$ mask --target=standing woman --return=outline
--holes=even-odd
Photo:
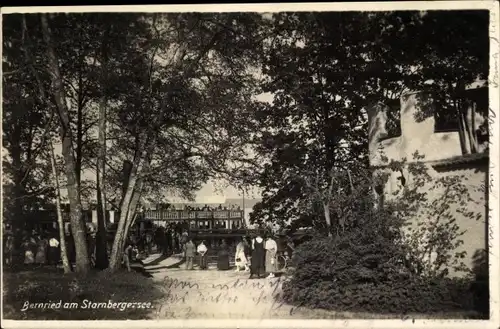
[[[262,238],[259,232],[256,237],[252,241],[252,247],[251,268],[251,272],[250,278],[251,280],[256,274],[259,279],[264,271],[264,260],[265,254],[264,243],[264,239]]]
[[[229,248],[225,240],[222,240],[218,254],[218,270],[228,270],[229,268]]]
[[[269,275],[268,278],[272,278],[276,275],[273,274],[277,271],[276,263],[277,245],[276,240],[272,239],[271,235],[268,235],[265,245],[266,253],[265,260],[265,264],[266,272],[270,274]]]
[[[46,254],[47,256],[47,252],[48,242],[45,236],[39,236],[37,243],[37,248],[35,258],[35,263],[41,266],[45,264],[47,259]]]
[[[241,268],[247,268],[247,259],[245,253],[245,241],[243,237],[239,242],[236,247],[235,258],[236,272],[239,272]]]
[[[34,239],[30,237],[26,237],[23,242],[22,246],[24,251],[24,264],[27,265],[31,265],[33,264],[35,259],[34,258],[33,245],[34,243],[36,247],[36,242],[34,242]]]
[[[10,266],[8,267],[12,266],[13,261],[14,245],[14,239],[12,235],[8,233],[6,237],[5,243],[3,251],[4,251],[4,255],[5,265]]]

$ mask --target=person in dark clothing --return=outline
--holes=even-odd
[[[123,254],[123,263],[126,267],[129,273],[131,271],[131,267],[130,266],[132,259],[133,254],[134,244],[131,239],[128,239],[126,243],[125,244]]]
[[[228,270],[229,268],[229,247],[226,242],[227,241],[223,240],[219,248],[217,266],[219,271],[220,270]]]
[[[166,255],[167,250],[165,249],[166,245],[165,241],[166,239],[165,232],[163,227],[160,227],[156,232],[156,243],[158,250],[158,252],[164,255]]]
[[[244,238],[244,249],[245,255],[248,261],[249,260],[250,260],[252,252],[251,243],[251,238],[247,236],[247,237]]]
[[[95,255],[96,241],[96,237],[95,232],[91,231],[92,232],[87,233],[87,242],[88,254],[89,258],[93,264],[95,261]]]
[[[145,235],[146,243],[146,251],[147,255],[153,254],[152,253],[153,237],[151,232],[146,232],[146,237]]]
[[[265,255],[264,240],[259,233],[252,241],[252,248],[251,267],[251,271],[250,280],[256,275],[259,279],[264,273]]]
[[[53,234],[49,240],[48,259],[49,266],[50,265],[57,265],[59,261],[59,257],[60,253],[59,249],[60,245],[55,234]]]
[[[74,264],[76,260],[76,254],[75,243],[72,235],[71,233],[67,235],[66,234],[66,239],[68,259],[70,263],[70,264]]]
[[[175,251],[178,252],[181,250],[180,247],[180,243],[179,234],[177,232],[174,234],[173,241],[174,241]]]
[[[172,240],[172,236],[170,230],[167,230],[164,235],[165,235],[164,245],[163,249],[164,253],[164,255],[168,256],[171,254]]]

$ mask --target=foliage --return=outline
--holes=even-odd
[[[336,239],[323,237],[304,243],[297,248],[294,258],[296,267],[292,279],[283,286],[283,299],[290,304],[341,311],[389,313],[393,314],[451,312],[465,310],[470,310],[472,306],[467,284],[459,280],[430,278],[426,279],[414,276],[396,260],[403,256],[391,241],[378,237],[377,239],[372,231],[364,234],[362,241],[358,243],[359,234],[353,234]]]
[[[47,149],[47,142],[53,130],[49,125],[50,117],[46,110],[46,103],[40,98],[36,77],[30,65],[30,59],[27,55],[25,41],[26,35],[17,33],[22,30],[22,21],[15,17],[9,17],[4,22],[3,55],[3,130],[3,150],[2,154],[3,170],[3,201],[4,219],[12,224],[14,228],[23,229],[25,224],[29,226],[34,216],[34,212],[42,207],[47,207],[54,195],[54,190],[51,184],[50,176],[51,170]],[[15,33],[16,37],[9,37]]]
[[[416,153],[416,161],[409,164],[403,162],[390,162],[390,170],[400,170],[409,166],[411,180],[400,194],[375,208],[373,195],[360,188],[344,195],[347,217],[345,217],[346,231],[333,238],[321,236],[299,245],[293,257],[295,270],[290,281],[285,284],[283,297],[287,302],[298,305],[348,311],[399,313],[475,310],[484,311],[486,279],[480,277],[481,269],[475,269],[476,277],[468,275],[463,279],[451,279],[446,276],[448,269],[463,270],[464,252],[457,251],[463,242],[460,238],[463,233],[455,220],[457,216],[465,216],[470,220],[476,220],[476,214],[465,212],[470,198],[467,188],[459,177],[449,176],[433,184],[421,157]],[[355,186],[364,186],[368,189],[374,185],[371,179],[366,176],[365,182],[359,180]],[[385,174],[377,174],[381,182],[386,182]],[[444,189],[443,194],[436,194],[434,189]],[[434,252],[436,257],[429,257],[430,251]],[[338,205],[342,205],[342,198],[338,198]]]
[[[361,235],[359,231],[337,239],[329,238],[318,238],[299,246],[294,257],[296,268],[292,279],[284,284],[283,297],[287,303],[315,308],[333,309],[337,311],[374,312],[397,314],[418,313],[452,312],[472,309],[473,303],[467,282],[463,280],[449,279],[423,278],[413,275],[399,262],[403,256],[398,248],[389,240],[376,235],[371,230]]]
[[[484,11],[432,11],[424,12],[407,11],[403,12],[348,12],[280,13],[273,15],[273,33],[265,49],[263,71],[267,77],[263,89],[273,95],[272,104],[261,107],[257,114],[260,126],[258,154],[264,164],[251,181],[258,181],[262,191],[262,203],[257,206],[252,216],[252,221],[295,222],[311,225],[315,221],[314,209],[301,207],[313,196],[307,191],[305,181],[311,181],[310,171],[321,179],[323,186],[329,184],[331,169],[340,166],[348,168],[367,167],[368,137],[367,109],[377,103],[392,104],[406,91],[422,90],[433,94],[435,106],[423,106],[417,114],[419,121],[431,115],[453,116],[457,110],[451,106],[463,93],[456,91],[478,79],[484,79],[488,72],[488,13]],[[448,22],[446,29],[438,28],[442,21]],[[449,104],[441,103],[447,99]]]
[[[406,219],[404,240],[408,250],[408,261],[413,264],[415,270],[419,274],[432,277],[439,276],[446,276],[451,268],[456,272],[469,271],[463,261],[467,253],[461,247],[464,242],[462,238],[466,231],[465,227],[460,227],[456,220],[458,216],[470,221],[480,221],[482,217],[482,211],[474,211],[472,205],[479,202],[471,198],[470,187],[467,183],[468,178],[461,175],[447,175],[437,178],[429,176],[427,165],[423,161],[424,157],[415,152],[414,161],[408,164],[405,159],[400,162],[391,161],[389,168],[399,171],[407,167],[407,176],[412,179],[405,186],[397,197],[390,201],[392,207],[397,208],[397,216]]]
[[[96,132],[97,110],[103,106],[107,107],[106,173],[104,190],[116,192],[108,194],[116,207],[123,206],[122,213],[134,212],[138,199],[149,194],[176,193],[188,197],[212,176],[231,178],[241,171],[245,164],[253,160],[247,156],[247,146],[253,127],[251,120],[258,79],[253,71],[260,59],[261,43],[266,24],[261,24],[261,16],[257,14],[219,13],[172,13],[172,14],[48,14],[51,41],[49,45],[43,37],[39,15],[11,15],[3,22],[7,26],[4,42],[8,57],[3,57],[9,76],[18,80],[8,81],[20,94],[17,98],[36,99],[42,118],[34,121],[36,112],[15,98],[5,108],[11,113],[18,102],[30,111],[31,119],[42,127],[54,109],[53,89],[49,86],[56,70],[60,71],[63,85],[63,95],[58,95],[59,103],[68,105],[69,125],[54,122],[54,131],[64,126],[62,131],[71,132],[74,154],[65,154],[65,163],[74,162],[74,170],[65,171],[67,175],[76,174],[78,198],[72,198],[72,211],[79,207],[79,201],[86,193],[89,197],[95,195],[95,185],[82,179],[83,175],[96,168]],[[21,139],[30,139],[29,133],[37,132],[38,126],[20,126],[18,135],[12,137],[12,146]],[[137,196],[123,203],[124,193],[130,187]],[[46,50],[53,47],[56,60],[48,64]],[[132,163],[131,172],[121,171],[124,162]],[[140,180],[136,187],[128,182]],[[31,150],[21,150],[29,155]]]

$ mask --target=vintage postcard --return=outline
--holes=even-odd
[[[499,128],[499,4],[493,1],[399,2],[37,7],[2,7],[2,99],[2,326],[6,328],[344,328],[500,328]]]

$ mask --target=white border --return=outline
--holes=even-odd
[[[257,12],[298,11],[360,11],[360,7],[364,11],[411,10],[485,9],[490,11],[490,77],[489,92],[491,141],[490,150],[490,187],[489,202],[490,208],[489,219],[490,275],[490,321],[474,320],[309,320],[152,320],[124,321],[26,321],[4,320],[2,311],[2,328],[112,328],[122,326],[129,328],[282,328],[418,328],[489,328],[496,329],[500,328],[500,261],[499,257],[500,247],[499,204],[499,131],[500,127],[499,96],[499,71],[500,65],[499,46],[500,35],[499,4],[495,1],[417,1],[413,2],[393,2],[335,3],[298,3],[194,5],[145,5],[127,6],[19,7],[1,8],[1,14],[22,13],[66,12]]]

